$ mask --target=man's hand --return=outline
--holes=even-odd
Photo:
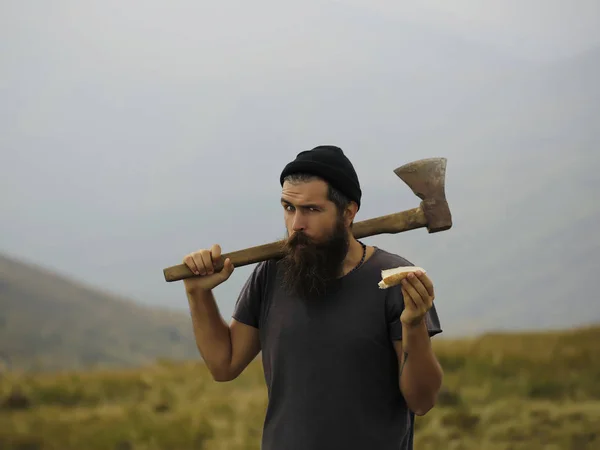
[[[187,292],[210,291],[228,279],[233,272],[234,268],[229,258],[225,260],[223,269],[220,272],[214,273],[214,265],[221,260],[221,248],[217,243],[209,249],[202,249],[184,256],[183,262],[197,277],[188,278],[183,281]]]
[[[435,298],[433,284],[427,275],[421,271],[417,271],[408,275],[401,283],[401,287],[404,300],[404,308],[400,318],[403,325],[410,327],[418,325],[422,322],[427,312],[432,308],[434,299]]]

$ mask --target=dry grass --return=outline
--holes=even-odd
[[[0,448],[10,450],[76,450],[232,449],[259,449],[262,424],[266,403],[266,392],[260,363],[256,360],[240,378],[230,383],[214,383],[201,363],[173,364],[166,362],[136,370],[75,372],[61,374],[29,375],[9,374],[0,379]],[[445,386],[437,407],[427,415],[417,420],[416,449],[477,449],[481,450],[600,449],[600,327],[566,333],[491,335],[472,340],[454,341],[435,340],[435,347],[446,371]]]

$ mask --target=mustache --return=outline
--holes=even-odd
[[[300,231],[299,232],[295,232],[290,236],[288,238],[286,243],[288,247],[294,247],[298,245],[309,245],[314,244],[314,241],[304,233]]]

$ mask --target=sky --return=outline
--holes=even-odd
[[[181,283],[165,284],[161,269],[180,262],[186,253],[218,242],[226,253],[283,237],[278,180],[280,169],[300,151],[325,143],[341,146],[357,166],[367,199],[358,219],[415,207],[416,197],[393,177],[393,168],[421,157],[448,156],[452,189],[472,163],[459,148],[424,148],[427,138],[444,130],[444,120],[464,105],[473,91],[491,86],[500,79],[583,53],[600,45],[600,7],[597,1],[508,1],[489,3],[462,0],[405,2],[344,0],[190,2],[82,2],[59,0],[52,2],[4,1],[0,7],[0,214],[0,250],[134,300],[153,305],[187,308]],[[227,316],[249,269],[240,267],[223,293],[223,313]]]
[[[336,0],[341,5],[352,5],[379,12],[394,18],[404,18],[420,24],[448,29],[469,39],[492,45],[521,58],[537,60],[549,60],[579,52],[600,41],[600,3],[594,0],[575,0],[570,2],[553,0],[512,0],[496,1],[456,0],[451,2],[443,0],[430,0],[397,2],[381,0]]]

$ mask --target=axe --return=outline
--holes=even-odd
[[[382,234],[394,234],[410,230],[426,227],[429,233],[434,233],[447,230],[452,227],[452,218],[445,194],[445,188],[446,158],[430,158],[414,161],[394,169],[395,174],[408,185],[415,195],[421,199],[420,206],[399,212],[366,220],[353,224],[352,232],[356,239]],[[278,259],[284,257],[284,240],[269,243],[221,255],[221,262],[214,267],[215,271],[222,270],[224,261],[229,257],[234,267],[239,267],[271,259]],[[163,269],[166,282],[176,281],[197,276],[184,263]]]

